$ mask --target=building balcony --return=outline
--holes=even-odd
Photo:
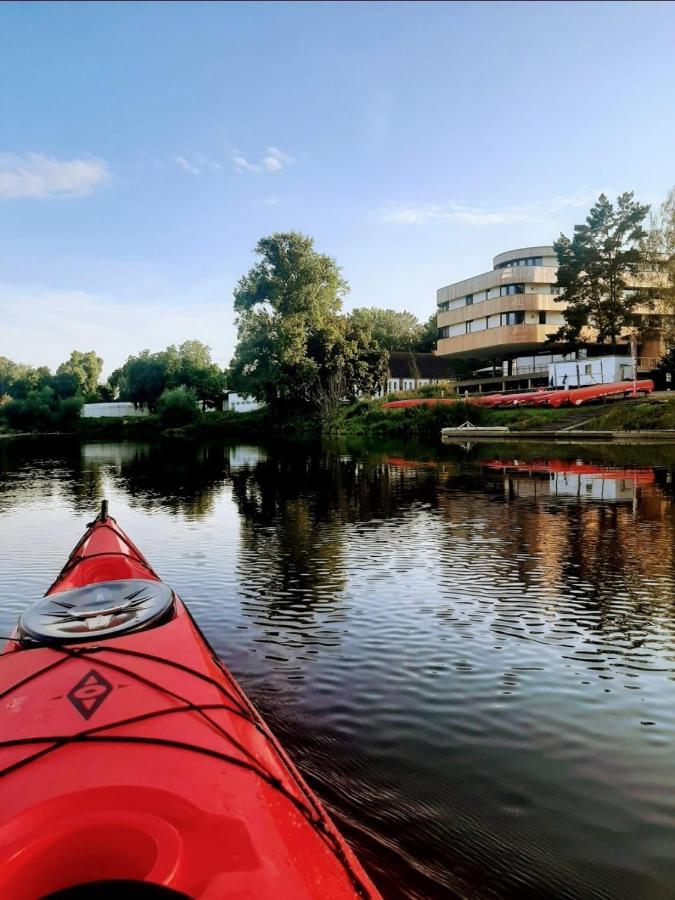
[[[485,300],[471,305],[437,313],[438,328],[508,312],[525,311],[545,311],[561,313],[566,304],[556,301],[556,295],[525,292],[527,293],[502,296],[489,300]]]
[[[437,303],[450,302],[464,296],[495,288],[504,285],[516,283],[543,284],[555,284],[557,280],[556,268],[549,266],[519,266],[501,269],[494,269],[468,279],[440,288],[437,292]]]
[[[508,354],[541,350],[548,337],[558,329],[559,325],[520,324],[494,327],[470,333],[439,339],[437,346],[437,354],[458,357],[482,357],[489,358],[493,356],[503,357]],[[500,299],[513,301],[514,297]]]

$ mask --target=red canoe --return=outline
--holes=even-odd
[[[141,553],[107,513],[105,502],[100,516],[91,524],[46,596],[26,610],[0,661],[0,898],[32,900],[47,897],[187,897],[205,900],[271,898],[378,898],[378,892],[320,804],[232,676],[218,660],[180,599],[159,579]]]

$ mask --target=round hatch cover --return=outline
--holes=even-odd
[[[18,623],[21,637],[33,641],[65,642],[88,641],[104,637],[120,635],[148,627],[166,614],[172,606],[173,594],[170,588],[162,582],[142,579],[130,579],[96,583],[77,589],[54,593],[42,598],[30,606],[21,616]]]

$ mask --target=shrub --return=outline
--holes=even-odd
[[[184,386],[164,390],[158,401],[158,419],[163,427],[178,427],[193,423],[199,418],[200,412],[197,405],[197,398],[194,391]]]

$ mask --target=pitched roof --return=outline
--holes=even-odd
[[[392,351],[389,355],[389,378],[414,378],[417,374],[416,369],[420,374],[416,377],[430,379],[444,379],[450,377],[450,364],[448,360],[431,353],[413,353],[409,351]]]

